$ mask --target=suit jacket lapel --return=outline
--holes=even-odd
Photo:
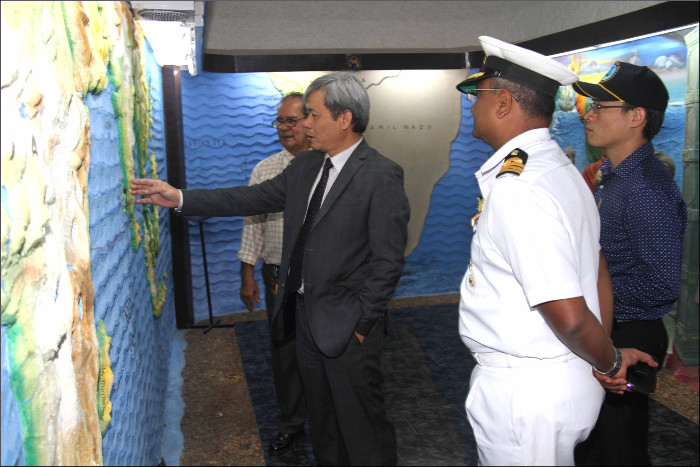
[[[294,211],[289,218],[293,223],[297,232],[300,230],[304,222],[308,205],[308,201],[316,178],[323,164],[325,154],[315,150],[317,155],[307,168],[302,169],[303,171],[299,179],[298,185],[287,188],[294,191],[296,196],[301,198],[300,202],[296,203]],[[289,214],[285,213],[285,217]]]
[[[357,171],[362,165],[367,155],[366,150],[367,144],[364,140],[356,149],[345,164],[342,170],[333,184],[322,205],[314,221],[313,229],[331,208],[335,202],[340,196],[350,182]]]

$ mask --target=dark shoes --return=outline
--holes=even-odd
[[[278,454],[286,451],[291,448],[294,442],[298,439],[304,435],[303,431],[300,431],[296,433],[278,433],[277,438],[272,441],[269,446],[269,450],[270,454]]]

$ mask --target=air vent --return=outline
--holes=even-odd
[[[174,10],[144,9],[138,11],[138,15],[141,19],[145,20],[169,22],[184,22],[190,17],[190,12],[186,11]]]

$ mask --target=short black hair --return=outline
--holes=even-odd
[[[631,104],[627,102],[623,102],[622,111],[626,113],[638,107],[640,107],[644,109],[646,113],[646,124],[643,130],[643,137],[649,141],[651,141],[655,135],[659,132],[664,120],[665,112]]]

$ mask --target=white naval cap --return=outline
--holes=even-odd
[[[492,77],[501,77],[539,90],[552,97],[556,96],[559,86],[571,84],[578,81],[578,76],[566,66],[541,54],[488,36],[478,36],[486,56],[480,71],[469,76],[457,86],[458,91],[465,92],[475,88],[480,81]]]

